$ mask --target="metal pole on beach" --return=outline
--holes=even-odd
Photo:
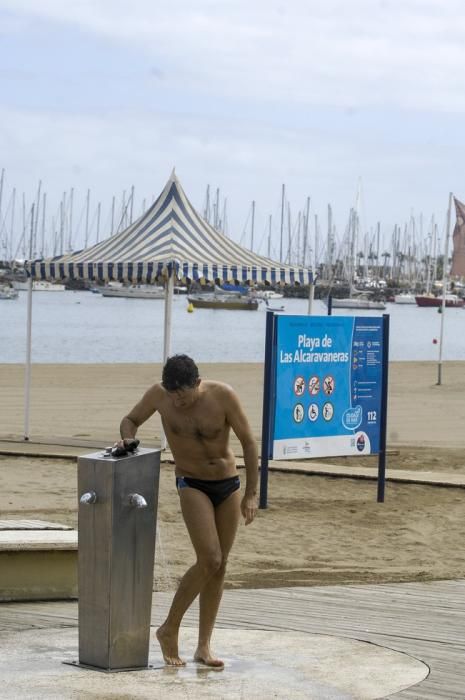
[[[381,407],[380,434],[380,444],[378,462],[377,502],[384,503],[385,495],[386,454],[387,428],[388,392],[389,345],[389,338],[390,318],[389,314],[383,314],[383,337],[382,360],[382,384]]]
[[[437,385],[440,386],[442,382],[442,358],[443,342],[444,326],[445,308],[448,273],[447,269],[448,265],[448,250],[450,233],[451,213],[453,193],[452,195],[452,191],[449,195],[449,203],[447,215],[447,224],[445,242],[445,246],[443,263],[442,296],[441,314],[440,335],[439,349],[438,372],[438,376]]]
[[[24,440],[29,440],[29,425],[30,403],[30,390],[31,368],[32,323],[32,284],[33,286],[32,276],[28,276],[28,283],[27,310],[27,327],[26,350],[25,383],[25,401],[24,424]],[[34,204],[32,204],[31,213],[30,242],[29,240],[29,261],[32,261],[32,254],[34,230]]]
[[[261,453],[260,466],[260,478],[259,509],[267,509],[268,491],[268,471],[270,452],[271,424],[274,407],[273,372],[273,347],[275,327],[275,314],[271,311],[267,309],[266,321],[265,344],[264,381],[262,419]]]

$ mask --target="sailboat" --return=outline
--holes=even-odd
[[[412,304],[412,305],[416,304],[416,300],[415,295],[409,292],[402,292],[400,293],[395,295],[394,298],[394,302],[397,304]]]
[[[18,291],[8,285],[0,285],[0,299],[5,300],[10,300],[18,298]]]
[[[128,286],[122,285],[117,287],[108,285],[102,288],[101,293],[103,297],[135,298],[136,299],[164,299],[165,295],[164,287],[144,284],[134,284]]]
[[[332,307],[335,308],[358,309],[365,309],[382,310],[386,309],[386,304],[380,300],[375,300],[371,298],[370,293],[366,292],[360,292],[355,294],[354,294],[347,298],[343,298],[339,299],[335,298],[332,301]]]
[[[227,310],[246,310],[250,311],[257,310],[258,306],[258,300],[254,297],[229,290],[225,290],[215,285],[214,291],[195,294],[189,294],[187,298],[189,303],[195,308],[224,309]]]
[[[351,209],[349,222],[350,226],[350,249],[348,269],[349,286],[349,297],[343,298],[332,298],[332,308],[359,309],[364,309],[383,310],[387,307],[384,301],[372,299],[372,292],[364,291],[359,291],[354,293],[353,289],[354,275],[354,244],[358,218],[357,212],[359,195],[358,192],[357,197],[356,209]]]

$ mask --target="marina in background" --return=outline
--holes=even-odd
[[[32,360],[36,363],[118,363],[161,362],[163,354],[163,303],[144,299],[108,298],[85,291],[68,291],[62,294],[46,292],[33,295]],[[210,309],[196,309],[189,314],[187,295],[174,295],[171,353],[182,352],[189,354],[201,362],[262,362],[264,358],[266,303],[260,303],[256,313]],[[356,310],[355,315],[380,315],[387,313],[391,315],[390,356],[391,361],[437,361],[441,315],[436,308],[425,308],[388,302],[385,310]],[[0,303],[0,363],[24,363],[26,349],[26,316],[27,292],[20,292],[17,300]],[[465,360],[465,308],[448,308],[445,314],[443,360]],[[285,304],[285,314],[307,314],[308,299],[286,298],[276,302]],[[314,315],[327,315],[327,308],[323,300],[314,300]],[[350,309],[335,309],[332,315],[354,315]]]

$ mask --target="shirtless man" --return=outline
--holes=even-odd
[[[121,423],[120,430],[122,441],[116,444],[122,446],[125,440],[134,439],[139,426],[158,410],[167,440],[174,456],[176,482],[182,513],[197,559],[182,578],[166,620],[156,632],[166,664],[177,666],[185,665],[178,653],[178,633],[183,616],[199,593],[199,635],[194,660],[211,667],[224,668],[224,663],[213,655],[209,645],[222,595],[227,559],[235,537],[241,512],[247,526],[255,518],[257,510],[258,453],[256,443],[238,397],[230,386],[216,381],[201,380],[196,363],[186,355],[175,355],[167,360],[162,372],[162,382],[152,386]],[[241,442],[246,470],[246,485],[242,498],[234,454],[229,445],[229,434],[231,428]]]

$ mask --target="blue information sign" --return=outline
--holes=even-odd
[[[275,352],[275,398],[273,424],[271,435],[272,455],[274,459],[290,459],[379,453],[380,447],[383,354],[383,319],[378,317],[282,316],[276,318],[277,328]]]

